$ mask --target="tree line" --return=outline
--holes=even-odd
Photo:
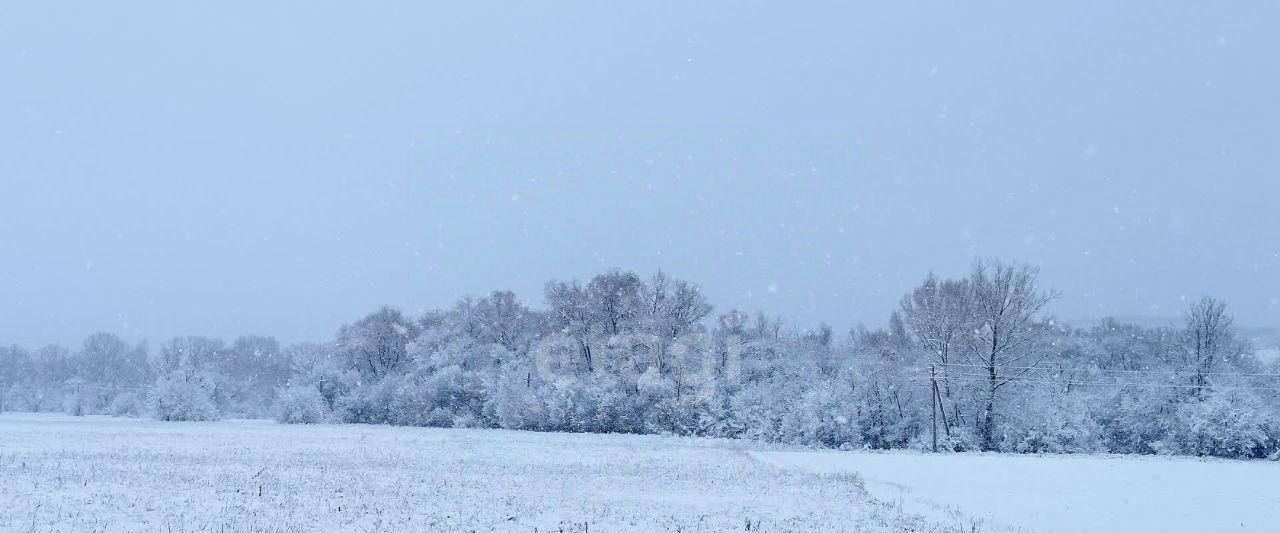
[[[1263,363],[1235,328],[1223,302],[1207,297],[1188,305],[1180,326],[1144,327],[1110,318],[1084,327],[1056,322],[1045,311],[1058,295],[1041,287],[1035,267],[979,260],[967,276],[954,279],[927,278],[904,297],[883,328],[858,327],[840,336],[828,325],[801,331],[777,319],[730,310],[717,314],[696,285],[660,272],[648,278],[616,269],[583,281],[550,281],[544,289],[545,309],[531,309],[506,290],[462,299],[452,308],[411,316],[387,306],[342,327],[331,342],[282,346],[272,337],[246,336],[230,342],[204,337],[176,337],[153,350],[106,333],[91,335],[77,352],[53,345],[32,351],[16,346],[0,349],[0,410],[148,416],[163,420],[209,420],[225,417],[272,417],[288,423],[335,422],[610,433],[660,433],[741,438],[848,449],[930,448],[936,433],[943,449],[1041,453],[1178,454],[1280,459],[1280,362]]]

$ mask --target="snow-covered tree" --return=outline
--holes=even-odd
[[[570,337],[577,345],[583,367],[589,372],[595,370],[592,352],[592,335],[599,323],[599,316],[595,311],[595,307],[577,279],[569,282],[557,281],[549,282],[545,288],[545,300],[550,307],[549,316],[551,325],[561,334]]]
[[[1236,339],[1232,325],[1234,320],[1226,313],[1225,302],[1206,296],[1189,307],[1185,314],[1185,326],[1180,354],[1183,360],[1183,367],[1191,374],[1190,383],[1195,387],[1194,392],[1197,396],[1204,397],[1206,388],[1211,384],[1210,376],[1217,370],[1234,363],[1243,355],[1243,349]]]
[[[159,421],[206,421],[220,419],[220,413],[213,397],[212,384],[197,377],[186,377],[179,375],[167,375],[158,379],[148,395],[147,403],[150,414]]]
[[[342,326],[338,334],[336,349],[348,366],[357,372],[366,380],[377,381],[402,370],[409,361],[407,345],[419,334],[419,326],[396,309],[389,307],[384,307],[352,324]]]
[[[525,430],[651,433],[737,437],[839,448],[929,448],[933,375],[940,384],[945,415],[938,439],[943,448],[956,451],[979,449],[1034,453],[1156,453],[1280,459],[1280,394],[1275,391],[1280,362],[1265,367],[1236,332],[1222,302],[1206,298],[1190,306],[1184,327],[1144,327],[1112,319],[1078,327],[1056,324],[1041,315],[1054,295],[1040,290],[1034,267],[980,262],[965,280],[941,280],[931,275],[908,294],[882,327],[859,327],[846,338],[837,338],[832,327],[784,328],[780,320],[728,311],[707,328],[711,306],[696,285],[659,273],[647,279],[617,269],[592,278],[586,285],[573,281],[546,285],[547,312],[528,308],[507,290],[410,317],[387,307],[340,329],[334,342],[282,347],[271,337],[243,336],[230,343],[206,337],[179,337],[164,343],[148,360],[146,343],[132,345],[111,334],[94,334],[78,352],[51,345],[31,352],[20,347],[0,348],[0,409],[134,416],[143,412],[162,420],[208,420],[226,416],[273,416],[283,423],[348,422],[449,427],[500,427]]]
[[[1028,373],[1047,355],[1034,344],[1048,330],[1038,315],[1056,294],[1043,292],[1038,286],[1038,269],[1022,264],[985,263],[980,261],[974,267],[969,279],[972,297],[973,323],[974,330],[967,343],[965,354],[967,363],[985,383],[984,405],[978,428],[984,450],[997,450],[996,420],[999,416],[997,392],[1015,379]]]
[[[953,371],[950,365],[955,361],[974,330],[975,311],[969,280],[940,280],[931,272],[924,282],[902,299],[900,306],[905,324],[919,346],[926,352],[931,363],[935,364],[942,395],[953,408],[952,420],[960,420],[959,402],[955,401],[950,375]]]
[[[329,420],[331,415],[328,406],[319,391],[313,385],[293,385],[281,391],[276,400],[275,407],[275,419],[281,423],[300,424],[308,424],[321,423]]]

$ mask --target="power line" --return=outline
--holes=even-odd
[[[1248,377],[1259,377],[1280,378],[1280,373],[1247,373],[1225,372],[1201,372],[1185,370],[1134,370],[1112,369],[1082,368],[1058,368],[1044,365],[1032,366],[1017,366],[995,365],[998,369],[1011,370],[1040,370],[1051,371],[1055,370],[1109,373],[1126,373],[1146,375],[1206,375]],[[987,365],[952,363],[938,365],[944,368],[969,368],[988,369]]]
[[[1101,381],[1109,378],[1122,379],[1131,379],[1139,376],[1097,376],[1093,379],[1088,380],[1089,376],[1080,376],[1076,377],[1055,373],[1046,374],[1032,374],[1026,377],[1019,375],[1014,376],[1004,375],[998,375],[994,378],[999,380],[1020,379],[1051,379],[1061,375],[1063,380],[1072,381]],[[991,375],[983,373],[969,373],[956,373],[940,374],[939,379],[954,378],[974,378],[980,380],[990,380]],[[1202,376],[1207,374],[1185,373],[1187,374],[1152,374],[1158,378],[1188,378]],[[1250,375],[1228,374],[1211,374],[1218,376],[1230,376],[1244,378],[1250,377]]]
[[[6,386],[0,385],[0,391],[20,390],[35,391],[66,390],[72,389],[89,390],[124,391],[143,391],[150,389],[146,387],[116,387],[92,385],[63,385],[44,387],[14,386]]]
[[[1239,385],[1205,385],[1158,383],[1126,382],[1052,380],[1039,378],[998,377],[997,381],[1003,383],[1013,383],[1042,385],[1111,387],[1122,388],[1126,387],[1147,388],[1196,389],[1221,389],[1271,391],[1280,391],[1280,387]],[[990,383],[989,377],[977,376],[964,376],[960,377],[940,376],[938,380],[949,380],[953,382],[968,383]],[[929,382],[930,378],[909,378],[908,381],[919,383]]]

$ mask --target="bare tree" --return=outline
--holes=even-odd
[[[981,371],[986,385],[986,399],[979,430],[983,450],[995,450],[995,422],[998,390],[1035,368],[1046,356],[1034,350],[1034,343],[1048,328],[1036,317],[1049,302],[1056,298],[1056,293],[1041,291],[1038,285],[1038,269],[1022,264],[985,263],[980,261],[975,264],[969,280],[972,293],[973,329],[966,350],[967,360]]]
[[[590,336],[597,320],[597,315],[593,312],[586,293],[577,280],[569,282],[553,281],[546,284],[545,297],[550,308],[550,321],[560,332],[573,338],[578,345],[580,355],[588,371],[594,371]]]
[[[1192,373],[1191,384],[1195,387],[1194,392],[1197,397],[1203,397],[1204,389],[1209,386],[1209,376],[1213,373],[1216,366],[1228,361],[1238,354],[1233,327],[1233,319],[1225,313],[1226,303],[1206,295],[1191,306],[1185,313],[1185,324],[1182,355],[1184,359],[1184,366]]]
[[[591,310],[595,315],[604,335],[609,336],[632,332],[640,315],[643,283],[635,273],[614,270],[594,277],[587,286],[587,299]]]
[[[958,402],[954,401],[949,367],[958,351],[973,331],[973,301],[969,280],[940,280],[931,272],[924,282],[901,300],[901,310],[907,327],[932,361],[938,366],[938,375],[945,398],[953,407],[953,420],[961,419]]]
[[[384,307],[379,310],[352,324],[343,326],[338,333],[338,350],[349,366],[357,371],[365,378],[375,381],[399,370],[409,361],[408,345],[420,332],[419,325],[402,314],[399,310],[389,307]]]
[[[500,345],[513,354],[526,354],[537,333],[541,317],[519,302],[511,291],[494,291],[489,296],[477,299],[465,299],[458,303],[457,311],[470,323],[474,324],[474,331],[469,332],[476,338],[484,342]]]
[[[781,317],[770,319],[762,312],[758,312],[755,318],[753,332],[755,336],[762,339],[767,338],[775,340],[780,339],[783,324]]]
[[[92,376],[96,383],[110,387],[128,387],[140,385],[147,380],[149,371],[145,345],[131,346],[114,334],[106,333],[95,333],[86,339],[78,358],[81,366],[81,373],[86,376]]]
[[[220,339],[192,336],[174,338],[162,345],[151,362],[153,371],[157,376],[178,375],[184,380],[191,380],[204,371],[215,370],[215,365],[226,353],[225,343]]]
[[[653,276],[648,284],[642,287],[641,299],[644,325],[649,332],[672,340],[693,329],[710,314],[712,309],[698,287],[683,280],[674,279],[660,271]]]

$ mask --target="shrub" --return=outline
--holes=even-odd
[[[278,422],[290,424],[305,424],[320,423],[328,421],[330,417],[325,401],[319,390],[312,386],[300,385],[295,385],[281,391],[275,405],[275,417]]]
[[[1002,450],[1023,453],[1091,453],[1104,451],[1103,430],[1079,395],[1053,394],[1022,398],[1023,409],[1019,413],[1011,415],[1009,421],[1003,428]]]
[[[840,394],[829,382],[821,382],[814,385],[799,397],[792,411],[784,415],[780,429],[782,441],[800,444],[816,444],[831,448],[854,447],[861,443],[861,429],[857,423],[857,413],[849,396]]]
[[[1189,400],[1178,406],[1176,420],[1166,438],[1152,446],[1160,453],[1181,454],[1235,458],[1265,458],[1280,450],[1280,423],[1266,409],[1257,398],[1244,391],[1217,390],[1202,400]]]
[[[543,428],[547,417],[545,403],[541,401],[542,384],[533,382],[533,370],[526,368],[516,368],[503,373],[498,379],[493,393],[488,400],[485,408],[500,427],[510,429],[535,430]]]
[[[81,391],[77,390],[66,395],[63,402],[63,412],[68,415],[75,416],[83,416],[87,414],[92,414],[90,399]]]
[[[168,377],[161,377],[156,383],[148,396],[148,407],[151,414],[155,419],[165,421],[205,421],[219,419],[219,413],[209,390],[199,380]]]
[[[128,392],[119,395],[114,398],[109,407],[109,412],[112,416],[121,417],[138,417],[143,410],[144,406],[144,402],[142,398],[139,394],[132,392]]]
[[[335,410],[343,421],[351,423],[384,424],[392,423],[391,409],[393,400],[403,381],[403,377],[391,376],[374,383],[356,388],[348,395],[338,398]]]
[[[48,403],[45,390],[19,386],[6,391],[0,399],[0,406],[5,411],[32,412],[36,412],[49,409],[44,405]]]

